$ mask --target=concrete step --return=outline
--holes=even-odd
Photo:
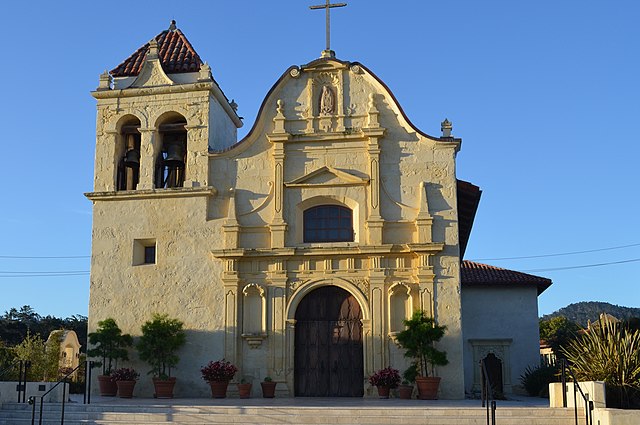
[[[486,410],[479,407],[427,407],[404,405],[400,406],[370,407],[350,407],[328,406],[324,407],[292,406],[216,406],[204,405],[174,406],[141,404],[137,405],[84,405],[70,404],[65,406],[65,425],[94,424],[115,425],[134,424],[152,425],[169,423],[190,425],[199,424],[276,424],[335,425],[348,424],[387,425],[391,424],[420,425],[486,425]],[[559,409],[497,406],[496,421],[501,425],[573,425],[573,409]],[[0,410],[0,425],[18,425],[31,423],[31,406],[15,403],[7,403]],[[43,424],[60,424],[61,405],[54,403],[49,403],[43,406]],[[39,417],[39,406],[36,408],[36,424]]]

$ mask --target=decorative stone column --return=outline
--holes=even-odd
[[[155,163],[158,152],[158,135],[155,127],[141,128],[139,130],[141,137],[141,148],[140,165],[139,182],[137,186],[137,190],[150,190],[154,188]]]
[[[269,226],[271,231],[271,248],[281,248],[285,246],[285,239],[287,224],[284,219],[284,170],[285,154],[284,143],[289,140],[290,136],[286,131],[284,125],[285,121],[284,110],[284,102],[281,100],[277,100],[277,112],[274,118],[274,129],[273,133],[267,135],[268,140],[273,144],[274,174],[274,217],[272,222]]]

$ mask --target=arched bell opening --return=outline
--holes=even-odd
[[[295,396],[328,397],[362,397],[364,393],[363,335],[362,310],[358,301],[351,293],[337,286],[327,285],[313,290],[306,294],[297,306],[295,314],[295,332],[294,381]]]
[[[187,139],[186,120],[182,115],[175,113],[170,113],[158,127],[159,131],[160,147],[158,156],[156,160],[155,179],[155,188],[174,188],[183,187],[185,179],[186,167]]]
[[[125,121],[120,128],[119,135],[120,145],[118,150],[119,156],[116,186],[117,190],[135,190],[139,182],[140,166],[141,136],[139,131],[140,125],[140,120],[132,116],[131,118]]]

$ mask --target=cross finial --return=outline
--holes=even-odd
[[[330,49],[330,8],[343,7],[347,5],[346,3],[337,3],[331,4],[330,0],[326,0],[326,4],[322,5],[310,6],[310,9],[325,9],[326,17],[326,48],[322,53],[322,57],[334,57],[335,53]]]

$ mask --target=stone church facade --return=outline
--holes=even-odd
[[[98,321],[113,316],[125,333],[140,335],[140,326],[156,312],[183,320],[188,338],[174,376],[178,376],[177,396],[208,396],[209,390],[198,369],[210,360],[228,359],[241,369],[235,378],[258,382],[268,375],[278,382],[278,393],[291,396],[360,396],[372,393],[366,378],[376,370],[391,365],[402,370],[408,365],[393,338],[414,310],[423,308],[448,330],[438,347],[447,352],[450,364],[436,370],[442,378],[440,398],[461,399],[474,383],[469,359],[462,358],[469,345],[463,334],[461,259],[481,192],[475,186],[456,180],[456,156],[462,141],[451,136],[450,124],[445,120],[441,137],[428,136],[411,123],[387,86],[363,64],[338,60],[330,50],[309,64],[289,67],[269,91],[249,135],[237,142],[236,131],[243,123],[230,102],[182,32],[173,24],[109,73],[102,74],[98,89],[91,94],[98,100],[94,191],[85,195],[93,202],[93,232],[89,329],[94,331]],[[151,383],[141,378],[137,391],[151,395]],[[148,369],[133,354],[131,365],[142,372]]]

